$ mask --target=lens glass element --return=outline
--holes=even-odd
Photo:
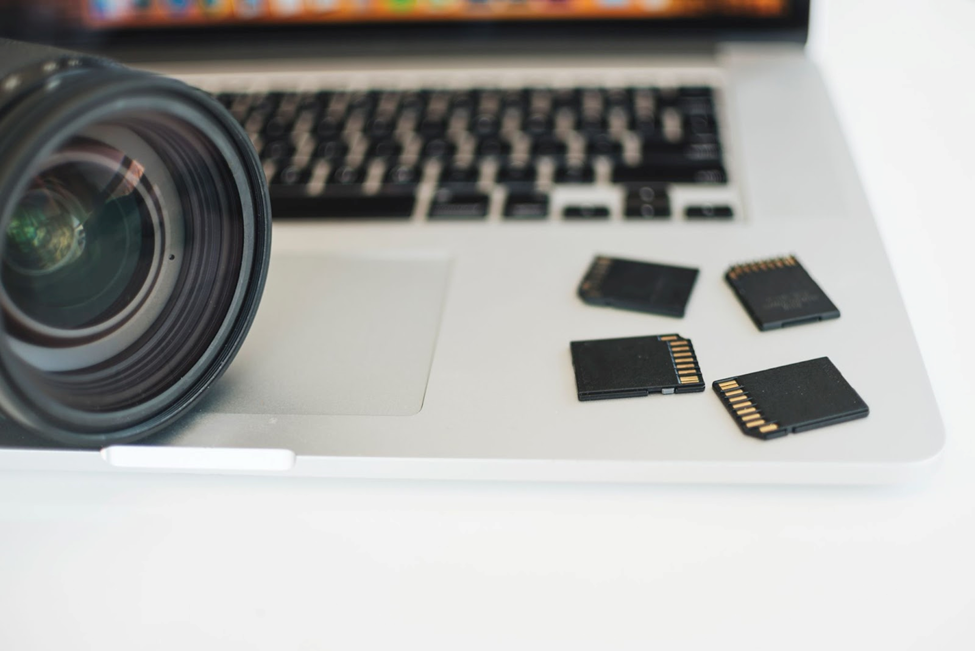
[[[0,281],[13,306],[27,319],[54,329],[74,330],[98,325],[117,315],[138,296],[150,269],[155,222],[158,218],[159,200],[146,176],[144,167],[112,146],[91,138],[75,138],[52,158],[33,180],[15,208],[6,231],[6,243],[1,256]]]

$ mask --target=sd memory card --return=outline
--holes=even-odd
[[[838,318],[841,313],[793,255],[732,266],[727,272],[725,278],[736,294],[739,300],[757,327],[763,331],[824,320]]]
[[[579,286],[578,293],[581,299],[589,304],[613,307],[668,316],[683,317],[692,290],[699,273],[697,269],[622,259],[597,255]]]
[[[644,396],[654,393],[667,394],[704,391],[705,385],[691,341],[676,334],[570,342],[570,346],[579,401],[602,399]]]
[[[827,357],[815,359],[715,381],[711,386],[744,434],[766,440],[864,417],[870,413],[867,405]]]

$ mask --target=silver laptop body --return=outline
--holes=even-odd
[[[181,471],[333,477],[541,481],[799,483],[880,483],[904,481],[930,471],[943,448],[944,433],[923,363],[880,238],[820,75],[800,42],[722,39],[682,40],[643,47],[608,47],[612,34],[598,39],[552,39],[537,47],[406,48],[392,55],[351,48],[336,57],[280,49],[275,58],[208,61],[131,51],[140,65],[182,78],[215,93],[451,89],[712,87],[728,182],[724,184],[673,183],[668,189],[672,217],[661,219],[627,219],[625,194],[605,162],[596,163],[591,184],[562,184],[541,164],[538,183],[550,197],[545,219],[516,220],[505,218],[506,189],[478,180],[490,200],[484,219],[433,220],[426,217],[437,198],[437,165],[425,170],[410,217],[394,220],[276,220],[270,278],[256,323],[237,360],[204,403],[172,431],[141,443],[94,451],[52,448],[5,424],[0,432],[0,468],[86,471]],[[714,392],[583,402],[577,399],[569,341],[673,333],[692,339],[706,382],[828,355],[870,407],[869,417],[767,442],[742,435]],[[794,253],[842,312],[839,319],[768,332],[758,331],[723,279],[730,264]],[[683,319],[585,305],[575,293],[582,276],[597,253],[701,269]],[[725,220],[685,218],[688,206],[730,206],[734,216]],[[566,207],[605,206],[608,220],[564,219]]]

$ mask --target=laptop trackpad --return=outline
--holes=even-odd
[[[257,318],[236,360],[216,387],[208,410],[227,413],[325,415],[413,415],[421,409],[438,330],[450,263],[446,255],[380,255],[373,256],[273,255],[269,277]]]

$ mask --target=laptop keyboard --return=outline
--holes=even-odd
[[[672,191],[676,187],[724,186],[728,181],[711,86],[653,87],[620,88],[509,88],[466,90],[393,90],[247,93],[223,92],[215,95],[247,131],[261,157],[270,185],[274,218],[409,219],[484,221],[491,213],[509,221],[564,220],[604,220],[617,213],[627,220],[666,220],[673,217]],[[718,202],[685,203],[681,216],[690,219],[731,220],[734,207]],[[560,200],[559,214],[553,214],[552,195],[567,187],[578,200]],[[586,188],[602,188],[602,193],[574,192]]]

